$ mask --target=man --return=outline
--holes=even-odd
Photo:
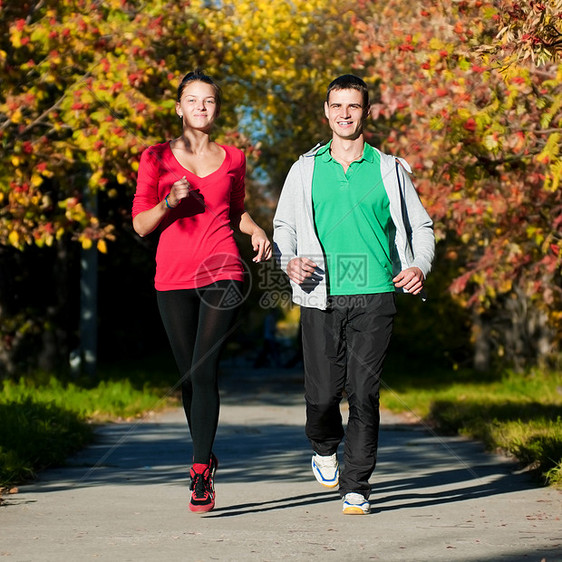
[[[396,310],[394,296],[396,290],[420,294],[432,264],[435,244],[432,221],[423,207],[407,173],[410,169],[406,162],[385,154],[364,142],[363,125],[369,111],[368,89],[364,81],[354,75],[342,75],[329,85],[324,110],[332,132],[332,141],[301,156],[291,169],[285,181],[274,220],[274,239],[277,261],[290,278],[294,302],[301,306],[302,338],[305,370],[306,432],[313,448],[312,467],[316,479],[326,487],[339,486],[345,514],[369,514],[370,477],[375,469],[379,427],[379,392],[382,367],[390,340]],[[349,411],[344,450],[344,467],[340,474],[336,451],[344,436],[340,406],[343,390],[347,396]]]

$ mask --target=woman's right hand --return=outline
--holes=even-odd
[[[172,186],[170,192],[168,196],[168,202],[171,207],[176,207],[181,201],[183,199],[188,197],[191,187],[185,176],[175,182]]]

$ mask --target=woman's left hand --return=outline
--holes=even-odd
[[[251,237],[251,241],[253,249],[258,254],[253,258],[253,262],[257,263],[262,261],[266,261],[270,259],[272,254],[272,246],[263,229],[258,227],[254,231]]]

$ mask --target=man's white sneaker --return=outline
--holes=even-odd
[[[362,495],[357,493],[349,493],[344,496],[343,501],[343,513],[351,515],[362,515],[370,513],[370,504],[368,500]]]
[[[325,456],[314,454],[311,462],[314,475],[318,482],[322,484],[323,486],[331,488],[336,487],[339,483],[339,467],[336,454],[334,453],[333,455]]]

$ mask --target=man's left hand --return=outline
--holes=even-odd
[[[400,272],[393,280],[393,282],[397,288],[402,288],[413,295],[417,294],[422,290],[424,281],[424,276],[421,270],[417,267],[410,267]]]

